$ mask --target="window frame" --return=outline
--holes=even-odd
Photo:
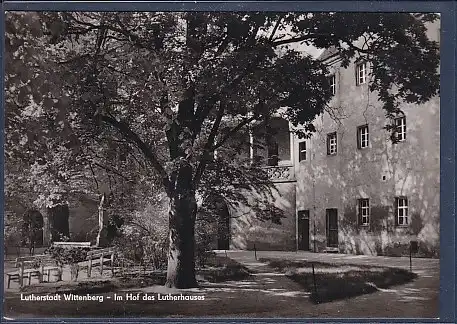
[[[362,149],[369,148],[370,144],[369,137],[369,128],[368,124],[366,124],[357,127],[357,147],[358,149]],[[366,130],[366,137],[364,142],[366,142],[365,146],[362,145],[362,131],[365,130]]]
[[[409,205],[408,198],[404,196],[397,196],[399,197],[395,197],[395,222],[396,226],[404,227],[409,226]],[[400,206],[400,202],[404,202],[405,203]],[[400,211],[402,211],[402,215],[400,216]],[[400,218],[403,220],[400,224]]]
[[[332,92],[332,95],[335,95],[336,93],[336,74],[333,74],[329,76],[329,80],[330,88]]]
[[[368,74],[367,71],[368,66],[366,61],[364,61],[356,64],[356,85],[362,85],[367,83]],[[363,74],[360,73],[363,71]],[[364,67],[363,68],[363,69],[360,68]]]
[[[307,159],[307,145],[306,140],[299,142],[298,151],[299,155],[298,153],[299,162],[308,160]],[[301,147],[304,146],[304,149]]]
[[[370,226],[371,210],[369,198],[359,198],[357,201],[358,212],[359,226]],[[366,214],[363,214],[365,210]],[[363,204],[366,203],[366,205]],[[365,222],[364,220],[365,217]]]
[[[406,116],[402,116],[394,118],[395,132],[395,138],[396,142],[402,142],[406,141],[407,128],[406,127]],[[402,134],[402,138],[400,140],[399,135],[400,134]],[[398,129],[401,128],[401,130],[399,133]],[[398,121],[401,121],[400,125],[399,123],[398,125]]]
[[[338,149],[338,143],[337,136],[337,132],[327,133],[327,155],[334,156],[332,155],[337,155]],[[330,142],[334,137],[335,142],[333,146]],[[334,145],[334,150],[332,153],[332,148]]]
[[[267,165],[272,167],[280,165],[279,164],[279,160],[280,162],[279,155],[279,145],[276,140],[269,139],[267,146]]]

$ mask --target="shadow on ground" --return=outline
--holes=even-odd
[[[313,303],[320,303],[343,299],[371,293],[393,286],[407,283],[417,278],[418,275],[404,269],[364,265],[357,266],[353,265],[336,264],[317,262],[284,260],[286,259],[263,258],[259,260],[266,263],[271,267],[280,272],[284,273],[287,277],[301,285],[305,291],[310,292],[310,298]]]

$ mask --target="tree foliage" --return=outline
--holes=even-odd
[[[327,79],[328,70],[325,64],[303,52],[300,45],[311,45],[319,48],[336,47],[346,67],[352,60],[369,60],[371,67],[370,90],[375,92],[389,118],[398,114],[400,101],[423,103],[438,93],[439,77],[437,70],[439,59],[437,44],[427,38],[425,24],[437,19],[437,15],[400,13],[368,13],[182,12],[42,12],[33,14],[13,13],[7,14],[7,117],[7,157],[28,153],[31,146],[35,153],[30,161],[31,170],[48,184],[37,189],[53,199],[53,192],[61,192],[62,183],[69,188],[86,188],[89,182],[79,183],[80,177],[89,178],[93,164],[123,178],[122,189],[126,192],[125,184],[132,183],[131,192],[148,196],[148,188],[160,186],[170,199],[170,251],[177,250],[177,266],[170,252],[169,264],[187,269],[194,267],[191,254],[196,212],[196,194],[208,199],[211,190],[239,201],[241,189],[272,190],[264,171],[256,164],[214,159],[214,152],[228,152],[235,135],[261,127],[268,128],[271,118],[278,115],[290,122],[298,136],[308,136],[314,131],[313,120],[326,109],[332,95]],[[49,192],[53,183],[60,189]],[[123,156],[112,157],[113,151]]]

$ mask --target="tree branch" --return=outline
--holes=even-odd
[[[150,230],[146,227],[142,225],[141,224],[131,220],[130,221],[126,221],[125,224],[130,225],[128,224],[133,225],[134,225],[145,231],[149,234],[152,234],[151,230]]]
[[[220,147],[232,136],[240,130],[245,126],[251,122],[257,119],[257,117],[253,116],[251,116],[240,123],[235,127],[230,130],[222,139],[211,148],[211,151],[213,151]]]
[[[194,189],[196,189],[200,181],[208,161],[209,156],[212,151],[211,148],[216,136],[220,126],[225,109],[225,104],[220,101],[219,109],[206,143],[203,150],[203,153],[196,171],[193,181]]]
[[[117,120],[113,117],[102,114],[101,119],[107,123],[114,127],[122,134],[128,139],[130,140],[138,147],[148,160],[156,171],[158,172],[162,180],[162,183],[167,194],[170,193],[171,185],[167,174],[165,170],[160,163],[156,155],[146,143],[134,132],[130,128],[126,123]]]
[[[274,36],[277,30],[278,29],[283,17],[281,16],[276,23],[272,32],[269,38],[269,42],[272,42]]]
[[[94,165],[95,165],[103,169],[119,176],[125,180],[129,182],[134,182],[134,181],[130,179],[126,176],[122,174],[118,171],[108,166],[100,164],[101,163],[95,162],[94,161]],[[97,187],[98,189],[98,184]]]
[[[96,184],[97,190],[99,190],[99,185],[94,171],[92,165],[92,163],[88,162],[89,166],[95,182]]]
[[[302,35],[304,36],[294,37],[290,38],[276,41],[272,42],[272,47],[275,47],[291,43],[294,43],[310,39],[314,37],[316,35]]]

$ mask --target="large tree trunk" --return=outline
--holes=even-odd
[[[167,137],[169,144],[170,156],[172,160],[178,159],[182,162],[180,168],[171,174],[171,185],[167,191],[170,200],[169,211],[169,244],[166,287],[189,288],[197,287],[195,272],[195,221],[197,208],[193,178],[193,169],[187,158],[186,148],[183,144],[187,141],[194,142],[195,128],[195,88],[194,84],[187,85],[187,81],[183,80],[187,88],[179,105],[177,120],[167,132]],[[187,18],[187,38],[186,42],[189,49],[189,62],[190,66],[197,63],[202,52],[201,39],[205,29],[205,23],[204,16],[196,13],[188,13]],[[186,128],[191,134],[185,133]]]
[[[197,283],[195,273],[195,220],[197,207],[195,193],[192,189],[191,169],[184,167],[178,172],[174,183],[175,187],[170,197],[169,210],[169,242],[168,263],[166,287],[189,288],[197,287]]]

